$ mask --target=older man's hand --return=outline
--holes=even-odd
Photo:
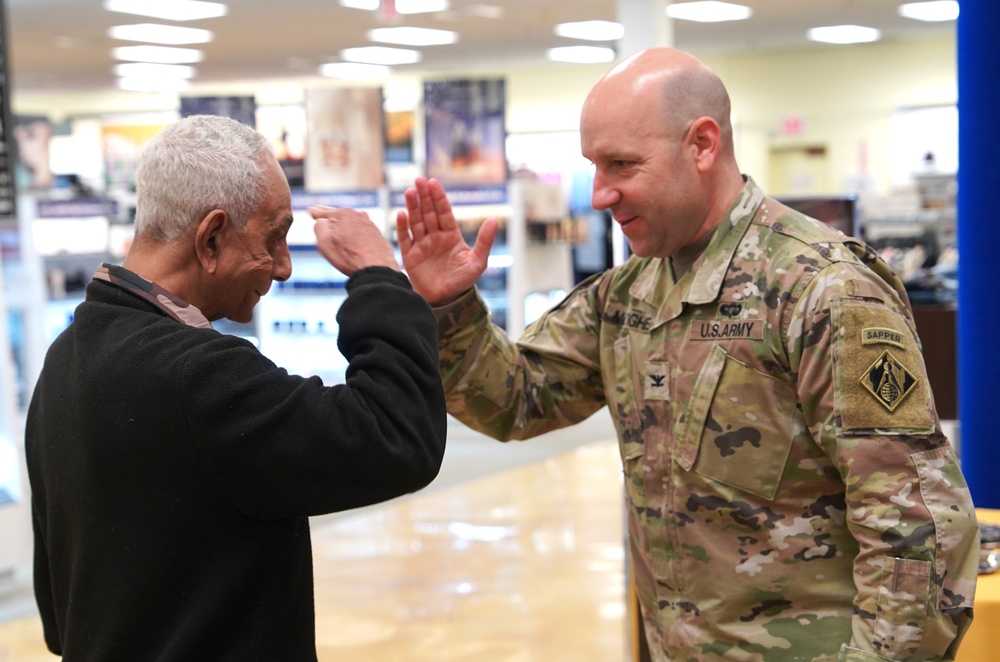
[[[349,208],[336,208],[315,206],[308,209],[316,222],[314,229],[317,239],[317,249],[337,270],[349,276],[359,269],[374,266],[384,266],[401,271],[390,242],[365,213]]]

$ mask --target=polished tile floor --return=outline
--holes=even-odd
[[[481,440],[455,423],[441,477],[426,490],[391,503],[313,520],[318,652],[320,661],[439,662],[549,662],[556,660],[607,662],[626,658],[626,618],[620,460],[609,421],[600,415],[580,426],[524,443],[503,445]],[[0,623],[0,662],[50,662],[56,659],[43,648],[37,613]]]

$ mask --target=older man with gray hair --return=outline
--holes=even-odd
[[[167,126],[145,150],[137,173],[136,237],[124,264],[99,266],[70,325],[50,347],[27,414],[26,452],[32,492],[35,539],[35,591],[48,648],[68,661],[316,661],[312,562],[308,517],[383,501],[424,487],[436,476],[442,460],[447,428],[433,313],[401,272],[389,242],[363,213],[314,207],[318,252],[348,277],[347,298],[337,314],[340,330],[336,345],[349,362],[344,385],[325,385],[319,378],[290,375],[245,340],[213,330],[210,322],[224,318],[246,323],[272,282],[289,279],[292,267],[286,236],[292,222],[291,191],[267,142],[252,129],[226,117],[192,116]]]

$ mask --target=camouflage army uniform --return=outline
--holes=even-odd
[[[529,327],[516,345],[488,323],[487,310],[476,293],[438,310],[441,362],[450,413],[474,428],[501,440],[522,439],[580,421],[607,404],[616,425],[625,475],[631,559],[653,660],[816,661],[949,660],[969,623],[977,572],[978,534],[973,505],[953,450],[939,427],[915,329],[901,283],[878,256],[863,245],[766,197],[750,179],[693,270],[675,283],[667,260],[637,258],[580,284],[563,302]]]

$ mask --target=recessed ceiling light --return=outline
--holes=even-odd
[[[459,34],[453,31],[413,27],[391,27],[389,28],[380,28],[369,30],[367,34],[368,39],[376,42],[415,46],[445,45],[457,43]]]
[[[898,11],[901,16],[912,19],[931,22],[950,21],[956,20],[959,15],[959,3],[955,0],[932,0],[934,1],[906,3],[899,6]]]
[[[103,5],[106,10],[154,17],[167,20],[184,21],[219,17],[227,15],[228,9],[225,4],[198,0],[105,0]]]
[[[596,20],[556,24],[555,33],[559,36],[571,38],[595,41],[611,41],[623,38],[625,31],[623,25],[616,22]]]
[[[667,5],[666,12],[669,17],[677,19],[699,22],[722,22],[749,19],[752,15],[751,7],[712,0],[688,2]]]
[[[167,78],[171,79],[178,78],[189,79],[195,77],[195,68],[187,65],[161,64],[145,62],[129,62],[114,65],[113,72],[117,77],[128,77]]]
[[[609,62],[613,60],[615,56],[615,51],[611,48],[591,46],[570,46],[552,48],[547,50],[547,57],[551,60],[560,62],[581,63],[596,63]]]
[[[188,64],[200,62],[203,56],[202,51],[194,49],[142,45],[140,46],[125,46],[112,49],[112,58],[120,60],[143,62],[152,62],[166,64]]]
[[[873,42],[879,40],[881,36],[880,30],[873,28],[855,25],[840,25],[836,26],[827,26],[812,28],[807,31],[807,36],[810,40],[834,44],[849,44]]]
[[[370,47],[349,48],[343,50],[339,53],[343,59],[347,61],[371,64],[391,65],[412,64],[420,61],[421,56],[418,51],[407,49],[374,46]]]
[[[190,86],[188,81],[182,78],[168,79],[164,79],[140,77],[126,77],[118,79],[117,85],[120,89],[132,91],[149,92],[178,92],[187,90]]]
[[[450,5],[448,0],[395,0],[395,4],[394,8],[397,14],[412,14],[436,12],[448,10]],[[374,11],[379,9],[380,5],[380,0],[340,0],[340,4],[345,7],[350,8]]]
[[[335,62],[326,64],[319,66],[319,73],[324,76],[333,78],[350,79],[380,79],[387,78],[390,74],[390,68],[384,65],[368,64],[353,62]]]
[[[112,26],[108,31],[108,36],[113,39],[150,43],[178,45],[182,44],[209,43],[213,38],[213,33],[209,30],[151,23]]]

